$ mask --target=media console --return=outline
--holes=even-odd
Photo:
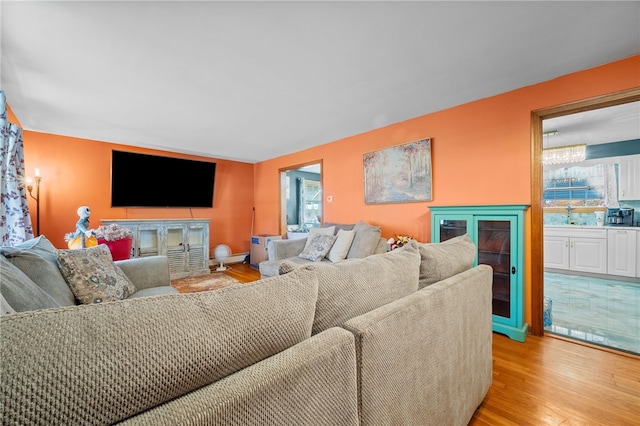
[[[133,241],[131,253],[131,258],[159,255],[167,256],[169,263],[171,279],[181,278],[192,275],[210,274],[209,265],[209,227],[210,219],[101,219],[102,225],[116,224],[124,228],[132,229],[133,235]]]

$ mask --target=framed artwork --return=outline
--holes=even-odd
[[[432,201],[431,140],[428,138],[363,154],[364,182],[364,196],[366,204],[375,204]]]

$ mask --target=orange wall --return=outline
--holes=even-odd
[[[101,219],[210,218],[210,249],[221,243],[229,244],[233,253],[248,252],[253,204],[253,164],[173,153],[29,131],[23,131],[26,176],[33,176],[35,168],[39,168],[43,177],[41,185],[40,230],[56,247],[65,248],[64,234],[74,231],[78,217],[76,211],[79,206],[86,205],[91,207],[90,228],[98,228]],[[110,208],[110,173],[111,151],[114,149],[217,162],[213,208],[182,209],[166,208]],[[160,170],[155,171],[141,170],[139,181],[131,183],[142,191],[154,182],[154,173],[164,173]],[[29,198],[31,216],[35,228],[35,202]]]
[[[318,160],[323,160],[324,221],[352,223],[360,219],[382,227],[382,235],[386,238],[398,233],[408,234],[421,241],[431,241],[429,205],[531,204],[531,111],[640,86],[640,55],[630,58],[427,115],[274,159],[256,164],[254,177],[255,185],[256,233],[279,234],[279,198],[278,169]],[[364,205],[362,157],[364,153],[428,137],[432,139],[433,187],[433,200],[429,202],[377,205]],[[526,221],[525,262],[529,266],[531,254],[531,228],[529,211]],[[529,299],[531,287],[531,267],[525,276],[525,293]],[[530,300],[527,300],[527,322],[531,322]],[[328,195],[333,195],[333,203],[325,202]]]
[[[223,242],[230,245],[234,253],[249,251],[252,206],[256,209],[255,234],[279,234],[279,169],[319,160],[323,160],[323,189],[325,197],[332,194],[334,203],[323,202],[324,220],[332,222],[353,222],[360,219],[381,226],[384,238],[403,232],[423,241],[431,241],[429,205],[531,204],[531,111],[640,86],[640,55],[630,58],[434,113],[253,165],[218,159],[214,209],[114,209],[109,207],[109,176],[110,150],[114,148],[142,152],[163,153],[158,151],[124,147],[113,144],[33,132],[24,131],[26,172],[32,175],[35,167],[40,168],[42,176],[41,231],[59,247],[64,247],[63,235],[75,229],[77,207],[86,204],[92,208],[92,227],[97,227],[100,218],[165,218],[200,217],[211,218],[211,247]],[[363,199],[362,155],[367,152],[420,139],[427,137],[432,138],[433,184],[433,200],[429,202],[377,205],[365,205]],[[528,214],[525,233],[525,262],[529,265],[531,255],[530,218]],[[525,276],[526,296],[530,297],[531,275],[529,266]],[[153,181],[153,174],[139,183],[141,190]],[[206,158],[177,154],[173,156],[216,161]],[[530,300],[526,300],[527,321],[530,322]],[[19,122],[10,115],[10,122]],[[29,207],[35,212],[33,202]]]

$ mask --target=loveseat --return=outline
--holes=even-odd
[[[282,262],[280,274],[245,285],[199,293],[162,295],[9,314],[0,317],[1,348],[1,416],[4,424],[111,424],[328,425],[466,425],[488,391],[492,379],[491,268],[486,265],[475,266],[462,247],[472,244],[468,238],[437,244],[410,243],[399,249],[345,262],[319,262],[300,266],[293,262]]]
[[[354,224],[343,224],[325,223],[319,228],[311,228],[306,238],[278,240],[271,240],[267,247],[268,260],[259,263],[259,268],[262,278],[279,275],[280,266],[285,260],[300,265],[308,264],[316,261],[327,262],[337,262],[347,259],[362,258],[387,251],[387,241],[381,237],[381,227],[368,224],[363,221]]]

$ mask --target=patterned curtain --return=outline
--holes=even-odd
[[[7,119],[6,98],[4,92],[0,90],[0,227],[0,246],[11,246],[33,238],[33,230],[29,212],[25,182],[24,152],[22,134],[22,129],[16,125],[9,123]]]

